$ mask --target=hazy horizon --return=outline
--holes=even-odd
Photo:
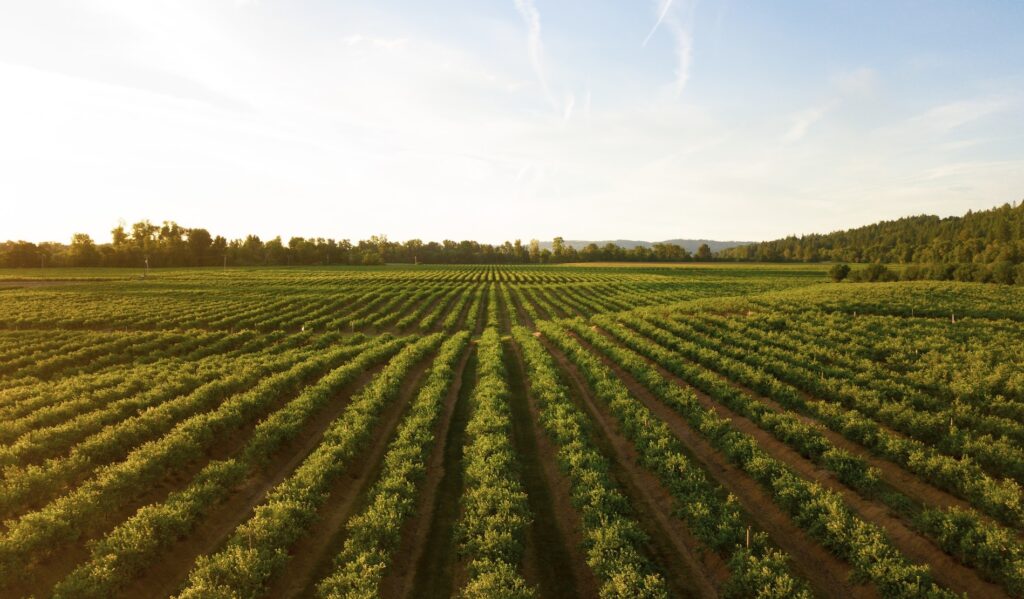
[[[77,231],[105,243],[118,220],[167,219],[234,238],[247,234],[362,239],[381,233],[394,240],[472,239],[487,243],[518,239],[769,240],[792,234],[823,233],[916,214],[959,215],[1024,198],[1024,43],[1016,29],[1024,20],[1024,5],[1002,1],[868,4],[787,2],[748,6],[728,1],[660,0],[633,4],[528,1],[450,2],[443,7],[395,0],[359,6],[318,1],[225,0],[172,2],[88,0],[0,5],[0,166],[0,197],[5,198],[0,238],[66,242]]]

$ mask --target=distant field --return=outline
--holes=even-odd
[[[826,265],[689,264],[160,269],[53,269],[0,272],[0,596],[119,597],[614,597],[979,597],[1024,596],[1024,287],[939,282],[829,284]]]

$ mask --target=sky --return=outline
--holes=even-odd
[[[363,239],[378,233],[399,240],[614,239],[697,238],[755,240],[842,229],[913,214],[951,215],[1024,200],[1024,3],[1017,0],[777,0],[770,2],[727,0],[448,0],[444,2],[313,0],[0,0],[0,239],[67,241],[77,231],[106,243],[118,221],[169,220],[234,238],[248,234]]]

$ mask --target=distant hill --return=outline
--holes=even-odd
[[[1002,262],[1014,264],[1024,262],[1024,205],[1005,204],[996,208],[943,218],[932,215],[912,216],[831,233],[795,236],[720,250],[717,257],[721,259],[768,261],[822,261],[947,264],[991,263]]]
[[[655,242],[618,239],[614,240],[589,241],[585,240],[565,240],[565,244],[575,249],[580,250],[592,243],[600,247],[610,243],[626,249],[631,249],[637,247],[651,248],[655,243],[678,245],[693,254],[703,244],[707,244],[712,252],[716,252],[753,243],[748,241],[721,241],[697,239],[673,239]],[[540,242],[540,249],[552,250],[552,241]]]

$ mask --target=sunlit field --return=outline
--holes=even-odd
[[[0,272],[0,516],[0,594],[7,596],[113,597],[316,596],[447,597],[456,594],[518,596],[751,596],[769,588],[779,596],[1020,596],[1024,591],[1021,546],[1024,419],[1024,288],[948,282],[828,283],[828,265],[598,265],[585,266],[477,266],[24,270]]]

